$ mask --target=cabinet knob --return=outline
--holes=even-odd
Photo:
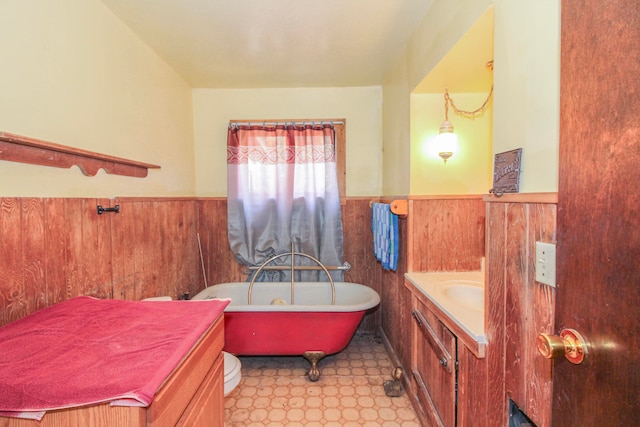
[[[587,344],[583,337],[576,331],[572,329],[563,329],[559,336],[551,335],[543,333],[539,334],[536,341],[538,351],[545,358],[550,359],[560,357],[564,355],[567,360],[574,364],[581,364],[587,353]]]
[[[443,367],[447,367],[448,363],[446,356],[444,356],[439,360],[439,364]]]

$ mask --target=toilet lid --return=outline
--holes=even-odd
[[[224,360],[224,381],[227,382],[231,380],[234,377],[238,375],[241,369],[241,364],[239,359],[233,355],[227,352],[223,352]]]

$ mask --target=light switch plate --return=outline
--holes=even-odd
[[[554,287],[556,286],[556,248],[555,244],[540,242],[536,242],[536,266],[535,264],[536,281]]]

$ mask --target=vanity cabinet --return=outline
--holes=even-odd
[[[222,427],[224,423],[224,358],[222,352],[224,344],[224,322],[222,314],[199,340],[156,393],[152,402],[148,407],[130,406],[111,406],[110,402],[48,411],[40,422],[25,418],[10,418],[0,417],[0,427],[66,427],[71,426],[94,427],[114,426],[133,427]]]
[[[417,398],[424,416],[434,426],[441,426],[452,427],[456,425],[456,409],[457,375],[458,362],[457,357],[457,341],[455,335],[447,328],[437,318],[427,307],[414,297],[412,316],[414,321],[413,328],[413,344],[411,374],[416,387]]]
[[[412,293],[411,315],[412,319],[411,352],[411,362],[408,387],[408,393],[421,420],[425,427],[490,427],[487,416],[487,402],[489,393],[487,348],[485,341],[479,341],[468,333],[438,305],[434,302],[409,281],[405,281],[405,285]]]

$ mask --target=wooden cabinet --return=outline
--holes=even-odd
[[[477,343],[437,306],[422,294],[414,289],[412,284],[405,282],[412,295],[412,306],[411,315],[413,320],[411,342],[412,346],[411,369],[408,394],[424,426],[429,427],[491,427],[487,421],[488,360],[485,356],[486,350],[485,344]]]
[[[437,318],[427,307],[414,297],[414,304],[412,315],[414,322],[413,329],[412,376],[416,386],[417,397],[424,417],[434,426],[454,427],[456,423],[457,370],[458,366],[456,337]]]
[[[222,348],[224,344],[224,321],[221,315],[168,378],[156,394],[151,404],[147,407],[110,406],[109,403],[65,409],[48,411],[40,422],[28,419],[0,417],[0,427],[66,427],[70,426],[97,427],[161,427],[168,426],[203,427],[222,427],[224,423],[224,410],[223,395],[224,381]]]

